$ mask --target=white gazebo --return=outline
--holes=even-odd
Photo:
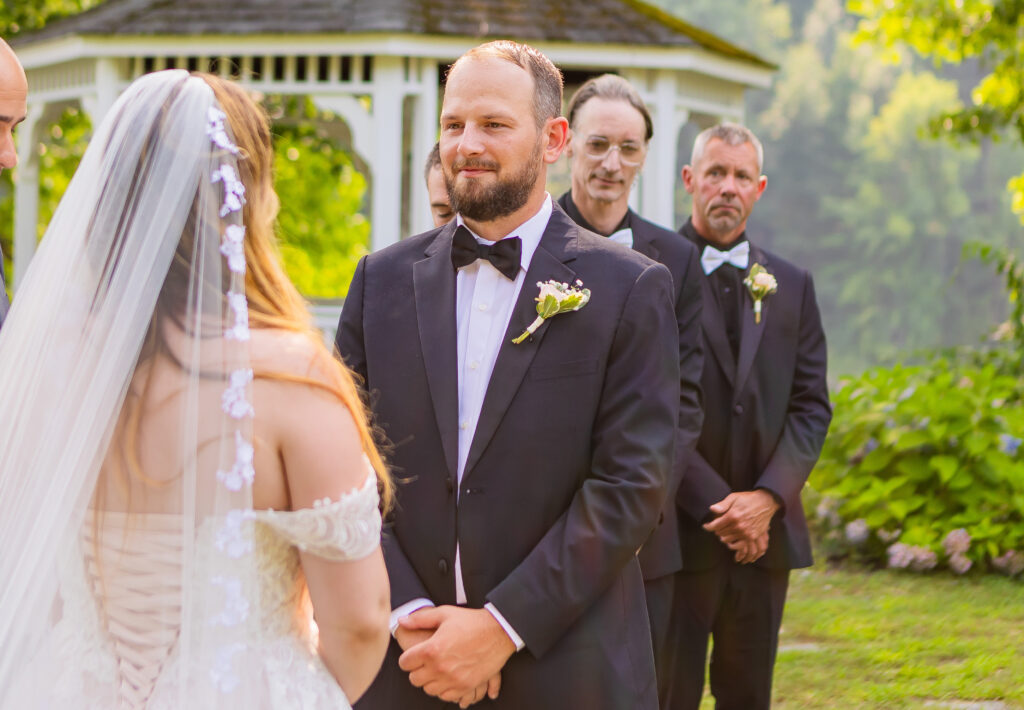
[[[467,49],[488,39],[511,38],[537,46],[565,72],[569,86],[597,73],[617,72],[637,86],[653,115],[657,148],[650,154],[633,200],[639,213],[661,224],[672,225],[679,133],[688,120],[708,125],[720,119],[743,120],[745,89],[769,86],[774,65],[641,1],[631,0],[418,0],[109,0],[94,8],[17,39],[13,45],[27,72],[29,84],[28,118],[19,131],[20,164],[15,185],[14,288],[18,287],[37,244],[39,162],[36,147],[47,124],[69,106],[78,105],[97,125],[125,85],[145,72],[171,67],[212,71],[265,94],[308,95],[319,108],[333,112],[347,124],[354,152],[368,168],[373,250],[430,227],[429,208],[420,170],[436,138],[440,90],[444,68]]]

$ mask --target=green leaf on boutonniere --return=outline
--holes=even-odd
[[[587,304],[590,298],[590,290],[582,288],[582,282],[577,280],[573,286],[560,282],[550,281],[537,283],[540,292],[536,299],[538,316],[522,334],[512,340],[512,344],[521,344],[524,340],[535,332],[545,320],[559,314],[578,310]]]

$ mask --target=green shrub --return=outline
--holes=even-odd
[[[318,111],[307,97],[269,97],[267,101],[270,114],[274,117],[275,183],[281,206],[278,218],[278,231],[281,254],[288,275],[302,293],[309,298],[340,298],[345,296],[359,259],[368,251],[370,224],[360,211],[367,186],[366,178],[358,171],[339,140],[328,131],[334,118]]]
[[[1013,307],[1012,319],[997,330],[1004,342],[992,347],[937,354],[922,364],[872,369],[858,376],[843,378],[833,396],[834,420],[819,463],[811,479],[808,512],[823,552],[830,557],[851,557],[882,565],[920,571],[944,566],[961,575],[969,569],[996,569],[1015,576],[1024,569],[1024,382],[1021,377],[1022,331],[1020,291],[1024,269],[1011,254],[973,249],[1005,276]]]

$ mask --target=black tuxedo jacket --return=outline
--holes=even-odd
[[[801,490],[818,458],[831,418],[826,378],[826,343],[810,273],[751,244],[750,264],[759,263],[777,278],[778,292],[763,299],[761,323],[755,322],[752,298],[746,288],[742,289],[743,305],[738,359],[734,357],[727,338],[723,317],[708,278],[703,278],[704,298],[702,328],[706,353],[702,381],[706,409],[703,430],[676,497],[685,514],[680,521],[684,570],[706,569],[731,558],[731,552],[700,525],[710,518],[709,506],[735,491],[769,489],[784,505],[771,522],[768,551],[756,564],[777,570],[810,566],[812,559],[808,530],[800,498]],[[697,236],[689,220],[679,231],[692,240]]]
[[[371,395],[375,419],[393,444],[390,461],[401,484],[384,546],[394,607],[421,596],[439,604],[455,604],[454,557],[458,538],[468,606],[479,608],[491,601],[527,644],[505,664],[500,698],[490,708],[656,708],[653,660],[637,551],[656,525],[673,456],[679,397],[678,350],[671,278],[664,266],[578,227],[556,206],[530,265],[493,370],[459,490],[456,496],[457,432],[456,275],[449,258],[454,222],[364,257],[357,268],[339,323],[338,346],[348,365],[363,378]],[[571,284],[579,278],[592,293],[590,302],[578,312],[555,315],[521,346],[510,343],[535,317],[536,283],[553,279]],[[445,707],[412,686],[397,665],[398,646],[392,642],[387,661],[361,707],[387,709]]]
[[[703,362],[701,329],[702,289],[703,274],[700,265],[699,252],[692,242],[671,231],[642,218],[629,208],[625,221],[633,232],[633,250],[667,266],[673,278],[674,305],[679,337],[680,385],[679,420],[674,467],[668,482],[666,503],[657,528],[640,551],[639,558],[645,580],[656,579],[683,569],[675,496],[700,434],[703,418],[700,384]],[[572,216],[579,211],[571,201],[571,192],[565,192],[557,202]],[[590,225],[582,223],[583,228],[591,229]]]

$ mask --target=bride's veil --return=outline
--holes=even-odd
[[[253,443],[248,321],[245,292],[243,151],[239,151],[210,84],[181,70],[147,75],[130,85],[99,127],[53,219],[0,334],[0,708],[54,707],[61,694],[98,705],[108,681],[143,698],[159,689],[170,707],[250,707],[244,659],[255,591],[250,522]]]

